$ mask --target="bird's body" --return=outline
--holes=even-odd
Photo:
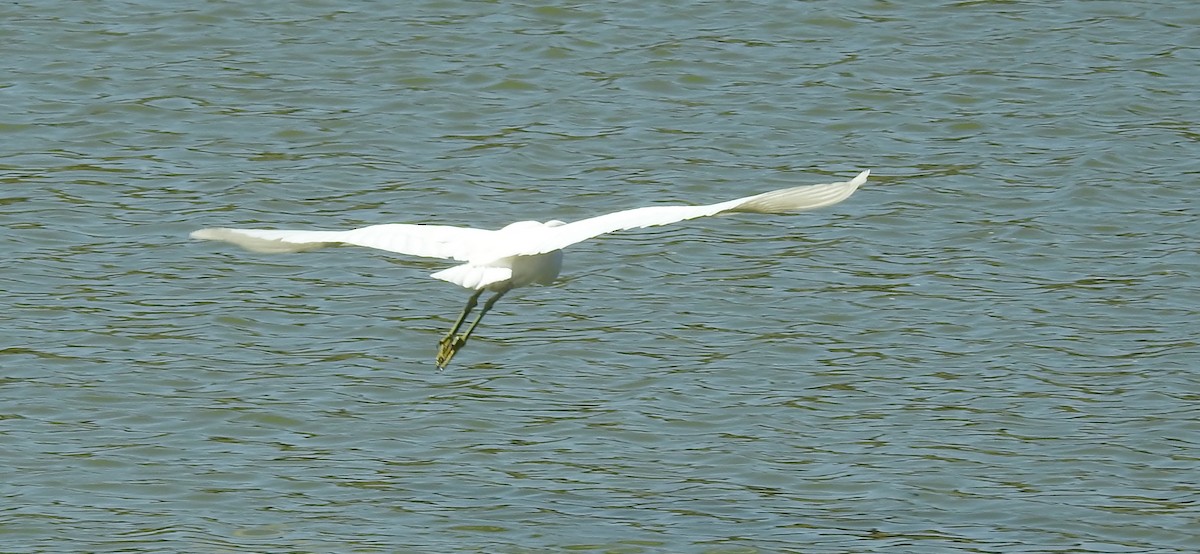
[[[495,231],[441,225],[387,224],[342,231],[269,230],[210,228],[192,232],[192,238],[231,242],[252,251],[269,253],[306,251],[338,244],[350,244],[417,256],[441,258],[466,262],[435,273],[431,276],[475,290],[454,327],[441,341],[437,361],[442,368],[462,346],[486,313],[499,298],[511,289],[535,284],[550,284],[559,276],[565,247],[608,232],[662,225],[695,218],[733,212],[777,214],[805,211],[838,203],[848,197],[867,180],[870,171],[864,171],[855,178],[846,182],[788,188],[711,205],[695,206],[651,206],[603,215],[571,223],[520,221]],[[462,336],[456,334],[484,290],[494,291],[476,320]]]

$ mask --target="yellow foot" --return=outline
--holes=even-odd
[[[439,370],[443,369],[450,361],[457,352],[460,349],[466,344],[466,338],[461,335],[443,337],[439,343],[438,353],[436,359],[436,364]]]

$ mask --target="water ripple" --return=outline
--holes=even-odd
[[[1192,552],[1197,518],[1197,426],[1195,209],[1196,16],[1179,3],[802,3],[767,1],[675,7],[629,2],[580,7],[429,1],[383,6],[289,3],[288,9],[227,3],[166,12],[146,2],[104,3],[80,12],[54,2],[0,6],[6,44],[0,174],[5,246],[0,432],[5,445],[1,550],[29,552],[165,550],[771,552]],[[792,218],[725,218],[593,241],[568,251],[563,283],[512,293],[445,373],[432,368],[433,349],[466,296],[426,276],[443,264],[346,249],[270,258],[186,241],[188,231],[209,225],[343,227],[393,221],[501,226],[519,218],[576,219],[660,201],[714,201],[874,168],[870,185],[839,207]]]

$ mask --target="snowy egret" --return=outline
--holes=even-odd
[[[465,263],[434,273],[434,277],[474,290],[457,321],[439,343],[436,365],[441,370],[464,345],[483,317],[503,295],[512,289],[533,284],[550,284],[558,277],[561,268],[563,248],[606,233],[662,225],[702,217],[734,212],[772,214],[792,213],[833,205],[849,197],[869,176],[869,169],[844,182],[787,188],[710,205],[666,205],[637,208],[568,223],[555,220],[546,222],[520,221],[496,230],[420,224],[383,224],[343,231],[206,228],[191,233],[191,238],[226,241],[256,252],[270,253],[307,251],[337,244],[349,244],[409,255],[456,260]],[[494,292],[465,333],[457,334],[485,289]]]

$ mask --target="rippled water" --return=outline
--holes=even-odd
[[[1196,253],[1200,18],[1186,2],[790,2],[768,0],[670,7],[637,2],[566,5],[481,2],[277,3],[38,2],[1,5],[0,159],[5,331],[0,342],[0,550],[18,552],[300,551],[415,552],[1194,552],[1200,525]],[[185,238],[204,225],[342,228],[380,222],[437,222],[495,228],[517,219],[573,219],[663,201],[711,202],[787,186],[848,178],[864,167],[874,169],[870,185],[841,205],[796,217],[728,217],[596,240],[568,251],[563,283],[512,293],[445,373],[433,369],[434,348],[467,294],[426,276],[445,264],[350,248],[268,257]]]

